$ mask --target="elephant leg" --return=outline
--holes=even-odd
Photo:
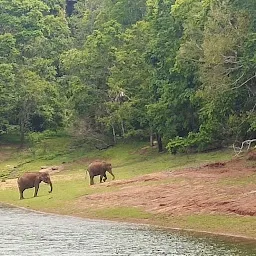
[[[102,183],[103,175],[100,175],[100,183]]]
[[[107,179],[107,177],[105,173],[103,180],[105,182]]]
[[[23,189],[19,188],[20,196],[20,200],[24,199],[23,193],[25,189]]]
[[[38,192],[39,188],[39,184],[36,184],[35,187],[34,197],[37,197]]]
[[[94,181],[93,180],[94,176],[90,176],[90,185],[94,185]]]

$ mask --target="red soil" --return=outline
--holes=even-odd
[[[229,162],[208,164],[204,166],[174,171],[166,171],[142,176],[127,180],[118,180],[95,185],[93,189],[97,190],[98,186],[115,187],[119,189],[115,192],[97,193],[90,195],[84,196],[78,200],[77,207],[81,209],[91,208],[98,209],[108,207],[126,207],[128,206],[139,207],[149,212],[156,213],[164,213],[170,215],[183,215],[195,213],[207,213],[232,214],[252,216],[256,216],[256,162],[250,157],[255,154],[251,154],[246,158],[238,158]],[[250,162],[246,159],[252,159]]]

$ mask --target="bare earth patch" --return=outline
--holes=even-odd
[[[74,208],[79,212],[85,212],[89,208],[97,210],[109,207],[138,207],[150,213],[163,213],[172,216],[177,216],[193,214],[230,214],[244,216],[256,216],[256,162],[252,159],[253,153],[249,153],[246,157],[238,158],[228,162],[217,162],[194,168],[190,168],[174,171],[166,171],[140,176],[132,179],[124,180],[117,180],[95,185],[91,188],[96,191],[95,193],[81,197],[75,201]],[[62,173],[66,165],[62,165],[57,167],[45,167],[40,171],[48,171],[51,175],[53,182],[60,180],[70,180],[74,178],[72,174]],[[0,190],[17,187],[17,179],[10,179],[0,183]],[[97,193],[97,189],[103,187],[115,189],[108,192],[104,189],[104,193]],[[84,180],[84,173],[82,173],[80,178]]]
[[[102,209],[108,207],[125,207],[129,206],[142,208],[148,212],[155,213],[163,213],[175,216],[200,213],[207,214],[217,213],[220,214],[232,214],[248,216],[256,216],[256,165],[248,165],[248,161],[244,159],[238,159],[223,163],[215,163],[196,168],[191,168],[175,171],[166,171],[142,176],[127,180],[118,180],[95,185],[94,189],[104,186],[118,188],[115,192],[96,193],[91,195],[84,196],[78,200],[75,207],[82,211],[87,209],[85,208]]]
[[[2,183],[0,179],[0,190],[3,190],[11,188],[17,187],[17,179],[7,179],[6,181],[2,181]]]
[[[42,169],[38,171],[41,172],[48,172],[52,177],[52,181],[59,180],[70,180],[72,179],[72,175],[63,174],[63,175],[61,174],[57,176],[53,175],[59,173],[60,173],[65,169],[64,165],[59,165],[61,166],[47,166],[40,168]],[[0,182],[0,190],[5,190],[5,189],[17,187],[17,178],[13,178],[15,179],[7,179],[1,182],[1,179]]]

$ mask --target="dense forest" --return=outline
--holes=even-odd
[[[256,137],[256,0],[76,0],[0,0],[0,134],[15,132],[20,133],[20,143],[24,143],[30,134],[48,131],[66,130],[73,136],[94,145],[111,145],[118,142],[118,138],[131,138],[141,140],[157,140],[159,152],[166,148],[172,152],[197,151],[218,148]]]

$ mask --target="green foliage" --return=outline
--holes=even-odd
[[[140,175],[168,169],[179,168],[190,165],[208,162],[225,160],[231,158],[231,152],[227,151],[223,152],[214,151],[206,154],[181,155],[174,156],[168,153],[158,154],[157,148],[148,146],[146,142],[128,139],[122,140],[116,145],[105,150],[97,150],[86,144],[75,144],[73,138],[62,132],[55,133],[51,131],[46,131],[42,134],[30,133],[29,138],[31,143],[25,149],[20,149],[16,143],[17,137],[13,135],[11,136],[4,135],[4,145],[1,145],[0,152],[1,161],[0,164],[0,174],[8,178],[13,178],[26,171],[32,171],[40,170],[42,166],[58,166],[65,162],[65,169],[72,170],[82,173],[78,170],[84,170],[89,163],[94,159],[103,159],[111,161],[119,178],[119,179],[130,178]]]
[[[177,137],[168,142],[166,147],[170,152],[174,154],[179,153],[185,153],[198,152],[203,151],[207,149],[218,149],[222,147],[219,143],[219,141],[214,141],[214,138],[213,138],[209,136],[210,132],[208,130],[208,133],[204,127],[201,127],[201,132],[197,133],[190,132],[187,137],[183,138],[181,137]],[[211,147],[208,146],[211,145]]]
[[[53,183],[53,193],[48,194],[49,185],[41,183],[38,198],[33,198],[34,189],[29,189],[24,192],[26,200],[19,200],[18,192],[16,187],[4,189],[0,189],[0,201],[31,209],[55,213],[68,214],[77,216],[99,218],[106,218],[124,220],[129,220],[138,219],[143,220],[147,219],[157,225],[167,225],[167,223],[185,228],[188,227],[195,229],[197,225],[208,230],[214,229],[218,227],[217,222],[225,222],[225,228],[230,229],[235,222],[235,230],[242,230],[236,226],[240,223],[238,219],[229,218],[222,216],[201,216],[201,222],[199,215],[193,216],[178,217],[162,215],[157,214],[158,218],[138,208],[128,207],[113,207],[97,209],[89,206],[82,210],[77,210],[77,206],[82,197],[97,193],[112,193],[120,189],[119,186],[106,186],[96,185],[97,187],[89,186],[89,180],[85,178],[85,170],[90,161],[94,159],[104,159],[113,162],[113,170],[118,180],[125,179],[129,179],[140,175],[167,170],[174,170],[182,167],[195,166],[205,163],[227,160],[231,158],[233,152],[223,151],[216,151],[207,153],[193,154],[189,155],[179,154],[174,156],[168,153],[158,154],[156,148],[152,148],[141,142],[139,143],[128,140],[104,151],[83,151],[79,156],[78,151],[82,149],[77,147],[73,155],[70,151],[66,156],[65,170],[51,176]],[[3,171],[4,167],[8,165],[11,167],[19,162],[28,162],[18,169],[17,175],[22,172],[30,170],[39,170],[42,165],[50,166],[53,165],[60,165],[64,159],[58,156],[52,161],[43,161],[39,158],[29,164],[27,156],[24,151],[19,156],[17,160],[17,148],[9,146],[9,148],[0,147],[0,156],[8,152],[10,155],[5,159],[1,159],[0,168],[0,176],[4,177],[8,170]],[[45,132],[45,140],[48,140],[47,149],[56,154],[62,150],[67,150],[70,146],[70,138],[65,136],[57,137],[50,132]],[[157,186],[168,183],[183,184],[185,178],[178,178],[171,175],[169,179],[146,182],[138,182],[137,186]],[[234,181],[228,180],[220,181],[219,186],[225,186],[235,184],[249,184],[249,179],[235,179]],[[253,220],[241,218],[242,225],[250,226]],[[44,139],[41,140],[37,145],[42,147]],[[248,233],[254,234],[250,228]],[[203,221],[204,225],[200,224]]]
[[[65,107],[64,100],[60,105],[58,82],[57,78],[58,72],[58,62],[59,56],[62,51],[66,50],[70,42],[70,31],[64,13],[62,12],[64,7],[63,2],[41,1],[22,1],[18,0],[9,2],[2,0],[0,17],[1,21],[0,46],[0,54],[1,52],[0,65],[1,73],[3,77],[0,87],[1,94],[0,105],[4,106],[1,110],[1,114],[0,127],[6,127],[6,133],[12,125],[19,125],[21,134],[21,143],[24,143],[25,134],[30,130],[43,130],[49,128],[54,128],[63,124],[64,114],[61,108]],[[50,11],[53,5],[58,6],[53,16]]]
[[[256,137],[256,115],[255,111],[256,93],[256,4],[255,0],[136,0],[94,0],[78,1],[71,16],[67,17],[65,0],[0,0],[0,143],[4,143],[12,138],[17,143],[17,136],[13,136],[18,130],[22,144],[27,138],[30,147],[28,151],[16,153],[16,160],[5,160],[0,163],[2,177],[13,177],[19,172],[37,169],[42,165],[64,162],[78,158],[86,152],[89,158],[101,157],[105,159],[112,159],[122,177],[129,178],[141,173],[149,173],[156,170],[180,166],[181,162],[190,163],[195,161],[194,157],[181,156],[157,155],[154,148],[145,148],[142,154],[138,153],[139,148],[129,149],[129,153],[125,153],[121,150],[127,146],[120,138],[124,138],[128,141],[144,140],[150,136],[161,138],[170,152],[195,152],[218,148],[248,139]],[[115,142],[119,145],[105,152],[93,151],[89,153],[93,146],[109,146]],[[60,129],[70,130],[73,137],[56,138]],[[73,194],[80,195],[84,192],[82,183]],[[116,215],[120,209],[114,209],[105,214]],[[49,198],[45,196],[44,205],[50,207]],[[58,199],[63,199],[60,192],[54,202],[58,204]],[[142,214],[135,211],[130,214],[135,216]],[[124,163],[129,165],[129,169],[124,167]],[[82,144],[84,148],[76,147]],[[143,165],[143,172],[139,165]],[[12,168],[18,164],[19,168]],[[79,168],[85,167],[78,164]]]
[[[197,0],[178,0],[174,1],[150,0],[131,1],[127,0],[98,0],[78,1],[71,16],[67,17],[65,0],[8,1],[0,0],[0,17],[1,21],[0,42],[0,133],[8,133],[12,127],[20,126],[21,142],[30,131],[56,130],[68,126],[74,135],[84,141],[89,138],[90,143],[112,141],[117,142],[119,137],[130,138],[153,137],[161,138],[165,145],[169,142],[168,147],[179,147],[183,151],[208,149],[255,137],[255,112],[256,24],[255,1]]]
[[[44,132],[40,133],[36,132],[32,132],[28,134],[29,140],[32,145],[34,145],[43,141],[44,140],[59,137],[64,137],[65,134],[63,132],[59,132],[50,130],[45,130]]]
[[[148,86],[150,82],[151,74],[151,68],[145,61],[145,53],[151,36],[148,22],[138,22],[137,24],[126,30],[126,32],[122,34],[122,44],[116,53],[116,59],[115,64],[111,69],[111,74],[108,80],[109,90],[109,94],[112,100],[107,106],[110,114],[104,121],[110,121],[110,124],[115,127],[118,133],[125,137],[129,136],[132,134],[137,134],[142,129],[145,131],[148,124],[148,120],[146,110],[146,106],[150,99],[150,95],[148,92]]]

